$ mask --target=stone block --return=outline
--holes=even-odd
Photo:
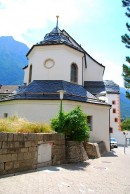
[[[2,154],[4,155],[0,155],[0,160],[1,162],[5,162],[12,161],[12,157],[11,154]]]
[[[21,148],[21,152],[24,153],[28,152],[28,148]]]
[[[13,141],[14,139],[14,134],[12,133],[7,133],[7,140],[9,141]]]
[[[17,133],[14,133],[14,141],[18,141],[18,138]]]
[[[13,153],[11,154],[16,153],[17,153],[21,150],[18,148],[9,148],[8,150],[7,148],[7,153]]]
[[[38,143],[39,145],[45,143],[47,141],[40,140],[42,141],[38,141]]]
[[[25,147],[31,147],[31,141],[27,141],[26,143],[25,141]]]
[[[27,152],[29,153],[24,153],[24,159],[26,160],[31,159],[31,153]]]
[[[17,154],[12,154],[12,161],[17,161]]]
[[[9,144],[9,148],[14,148],[15,146],[14,142],[8,142]]]
[[[14,142],[14,144],[15,148],[19,148],[20,147],[20,143],[18,142]]]
[[[4,163],[0,163],[0,171],[4,171]]]
[[[5,165],[5,170],[8,170],[6,171],[11,170],[13,169],[13,162],[6,162]]]
[[[38,134],[32,133],[27,133],[29,134],[24,134],[24,140],[27,141],[35,141],[36,139],[36,135]]]
[[[84,148],[83,144],[75,141],[67,141],[66,144],[67,145],[66,148],[66,159],[68,163],[77,162],[82,162],[88,159],[87,154]]]
[[[42,136],[43,138],[42,139],[44,142],[49,141],[51,137],[50,136],[49,138],[50,134],[43,134]]]
[[[14,169],[18,169],[19,167],[19,162],[15,161],[14,164]]]
[[[24,141],[24,134],[22,133],[18,133],[17,136],[17,140],[20,141]]]
[[[38,149],[36,147],[29,147],[29,152],[34,152]]]
[[[0,132],[0,141],[7,141],[7,133]]]
[[[36,152],[30,152],[31,156],[32,159],[36,158]]]
[[[10,147],[9,142],[5,141],[2,143],[2,148],[9,148]]]
[[[39,133],[37,133],[37,141],[42,141],[43,139],[43,134]]]
[[[0,142],[0,150],[2,146],[2,142]]]
[[[24,160],[19,162],[19,168],[31,167],[32,169],[33,160],[31,159],[32,160],[28,159],[30,160]]]
[[[61,139],[63,140],[58,140],[54,141],[54,145],[65,145],[65,139]]]
[[[0,154],[6,154],[7,153],[7,149],[0,149]]]
[[[19,161],[24,159],[24,154],[22,153],[18,153],[17,156],[17,160]]]
[[[25,142],[24,141],[20,141],[19,143],[19,147],[22,148],[26,147],[25,146]]]
[[[37,146],[38,142],[34,141],[31,141],[31,147],[36,147]]]

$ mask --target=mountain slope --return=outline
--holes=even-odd
[[[126,89],[121,87],[120,90],[120,104],[121,114],[121,118],[125,118],[130,117],[130,100],[128,98],[127,99],[125,95]]]
[[[5,85],[18,85],[23,83],[23,80],[24,72],[22,68],[26,65],[27,65],[26,53],[28,52],[29,48],[24,44],[13,39],[13,37],[9,36],[4,36],[0,37],[0,84]]]

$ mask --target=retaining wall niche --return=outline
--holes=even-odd
[[[52,165],[61,164],[65,162],[65,139],[64,135],[58,134],[44,134],[38,133],[40,134],[32,133],[0,133],[0,175],[19,172],[22,171],[35,169],[39,167],[49,164],[47,165]]]

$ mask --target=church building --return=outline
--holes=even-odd
[[[64,30],[60,30],[58,26],[58,16],[56,26],[51,32],[46,34],[43,40],[33,46],[26,55],[28,60],[28,65],[23,68],[25,72],[24,79],[24,86],[20,86],[18,90],[13,94],[5,98],[0,101],[0,117],[17,115],[19,116],[35,122],[48,122],[58,113],[60,105],[60,95],[61,91],[63,95],[63,107],[64,111],[68,111],[79,105],[86,114],[86,119],[87,119],[91,130],[90,137],[90,141],[93,142],[104,141],[108,151],[110,147],[109,141],[110,135],[110,128],[114,129],[115,127],[117,130],[120,119],[120,114],[118,106],[119,100],[119,86],[113,82],[108,80],[103,82],[103,77],[105,69],[103,65],[98,62],[91,56]],[[113,106],[114,100],[117,107],[111,110],[111,105]],[[116,116],[111,116],[111,111],[115,111]],[[118,120],[114,120],[117,126],[112,124],[113,118]]]

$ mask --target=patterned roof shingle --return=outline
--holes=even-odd
[[[66,81],[58,80],[35,80],[32,82],[27,86],[22,87],[20,88],[19,89],[16,94],[12,95],[11,95],[2,101],[7,100],[56,100],[60,98],[58,91],[60,90],[64,90],[65,92],[64,96],[64,100],[72,100],[82,102],[88,102],[92,103],[105,104],[106,106],[106,103],[99,100],[93,95],[84,88],[83,86],[72,83]]]
[[[84,86],[86,89],[87,90],[94,95],[95,95],[106,92],[107,93],[115,94],[119,94],[120,92],[120,90],[119,85],[118,85],[112,81],[110,80],[107,80],[103,81],[86,81],[84,82]]]

